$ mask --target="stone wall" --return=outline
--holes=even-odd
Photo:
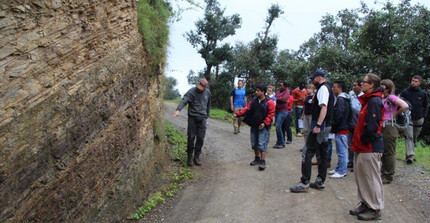
[[[135,0],[3,0],[0,4],[0,222],[115,222],[124,219],[135,211],[156,184],[158,171],[162,171],[167,161],[164,145],[157,137],[155,129],[162,129],[162,101],[160,93],[161,70],[148,61],[137,26],[136,4]],[[151,69],[159,72],[150,73]]]

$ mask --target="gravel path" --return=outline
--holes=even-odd
[[[272,148],[276,139],[276,135],[272,133],[266,160],[268,167],[265,171],[258,171],[257,167],[253,167],[248,164],[253,158],[253,154],[250,148],[249,127],[243,127],[240,134],[234,136],[232,124],[216,120],[209,120],[207,132],[202,157],[203,167],[191,167],[197,177],[189,182],[178,195],[148,214],[141,222],[359,222],[356,217],[349,215],[349,210],[355,207],[358,202],[353,174],[350,171],[345,179],[326,179],[326,189],[322,191],[310,189],[308,193],[295,194],[289,192],[289,188],[299,182],[301,154],[299,150],[303,145],[303,138],[294,138],[292,143],[284,149],[277,150]],[[382,213],[382,222],[430,222],[430,175],[414,165],[406,166],[402,161],[398,161],[396,177],[394,183],[389,185],[384,185],[385,201],[385,208]],[[165,119],[181,130],[186,133],[187,119],[186,110],[182,111],[179,116],[173,120],[172,115],[176,105],[166,102]],[[317,169],[313,167],[311,181],[315,179]],[[338,162],[334,151],[332,165]]]

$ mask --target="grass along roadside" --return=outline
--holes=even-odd
[[[171,157],[174,161],[180,162],[181,166],[178,172],[174,172],[170,174],[170,179],[171,183],[168,185],[162,186],[161,190],[156,192],[152,193],[142,206],[137,209],[136,213],[129,216],[129,219],[140,219],[144,217],[147,213],[159,204],[165,202],[166,198],[172,197],[182,188],[181,183],[188,179],[192,179],[194,176],[190,169],[186,165],[186,142],[187,140],[185,135],[177,130],[171,125],[165,121],[165,134],[167,141],[167,145],[169,149],[169,153]]]
[[[415,152],[415,157],[417,161],[416,164],[422,165],[424,170],[429,171],[430,171],[430,146],[423,142],[423,141],[419,141],[416,143]],[[406,152],[405,139],[400,137],[397,141],[396,148],[396,155],[397,159],[404,161],[405,160]]]

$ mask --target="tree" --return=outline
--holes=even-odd
[[[232,57],[230,53],[231,49],[229,44],[225,43],[221,45],[219,44],[227,37],[235,34],[235,30],[241,27],[241,19],[237,13],[231,16],[224,16],[225,9],[221,9],[217,0],[205,0],[206,5],[205,9],[204,18],[199,20],[195,23],[196,27],[195,31],[192,30],[186,33],[187,39],[195,49],[196,47],[204,60],[205,60],[206,66],[204,73],[204,76],[210,83],[212,71],[214,67],[216,70],[215,76],[217,76],[219,71],[219,65],[224,61]]]
[[[164,96],[163,94],[163,99],[168,100],[172,100],[181,97],[180,93],[179,92],[175,87],[177,84],[177,80],[173,77],[164,77],[163,79],[164,81],[163,90]]]

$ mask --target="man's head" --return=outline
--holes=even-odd
[[[308,77],[314,85],[318,85],[324,82],[325,82],[326,79],[324,78],[328,75],[327,74],[324,70],[320,69],[319,69],[315,71],[312,75]]]
[[[358,80],[356,80],[353,84],[353,89],[354,93],[358,95],[360,92],[361,94],[362,88],[362,80],[360,79]]]
[[[262,98],[265,97],[265,94],[267,90],[267,86],[263,84],[258,84],[255,88],[256,92],[255,90],[256,95],[258,98]]]
[[[370,73],[364,77],[364,78],[362,82],[362,91],[365,93],[369,93],[373,91],[375,89],[380,87],[380,78],[376,74]]]
[[[302,90],[306,87],[306,83],[305,82],[301,82],[299,85],[299,89]]]
[[[197,85],[197,89],[201,92],[205,90],[209,85],[208,81],[204,78],[200,80]]]
[[[422,77],[419,75],[414,75],[412,78],[411,82],[411,86],[414,88],[419,88],[419,87],[421,83]]]
[[[345,82],[341,80],[336,80],[336,82],[335,80],[332,88],[333,92],[333,93],[337,96],[341,94],[343,91],[344,93],[345,86]]]
[[[244,85],[243,80],[238,80],[238,81],[237,85],[240,90],[243,86]]]
[[[283,90],[287,89],[288,85],[286,81],[284,81],[280,83],[279,86],[280,91],[285,91]]]

